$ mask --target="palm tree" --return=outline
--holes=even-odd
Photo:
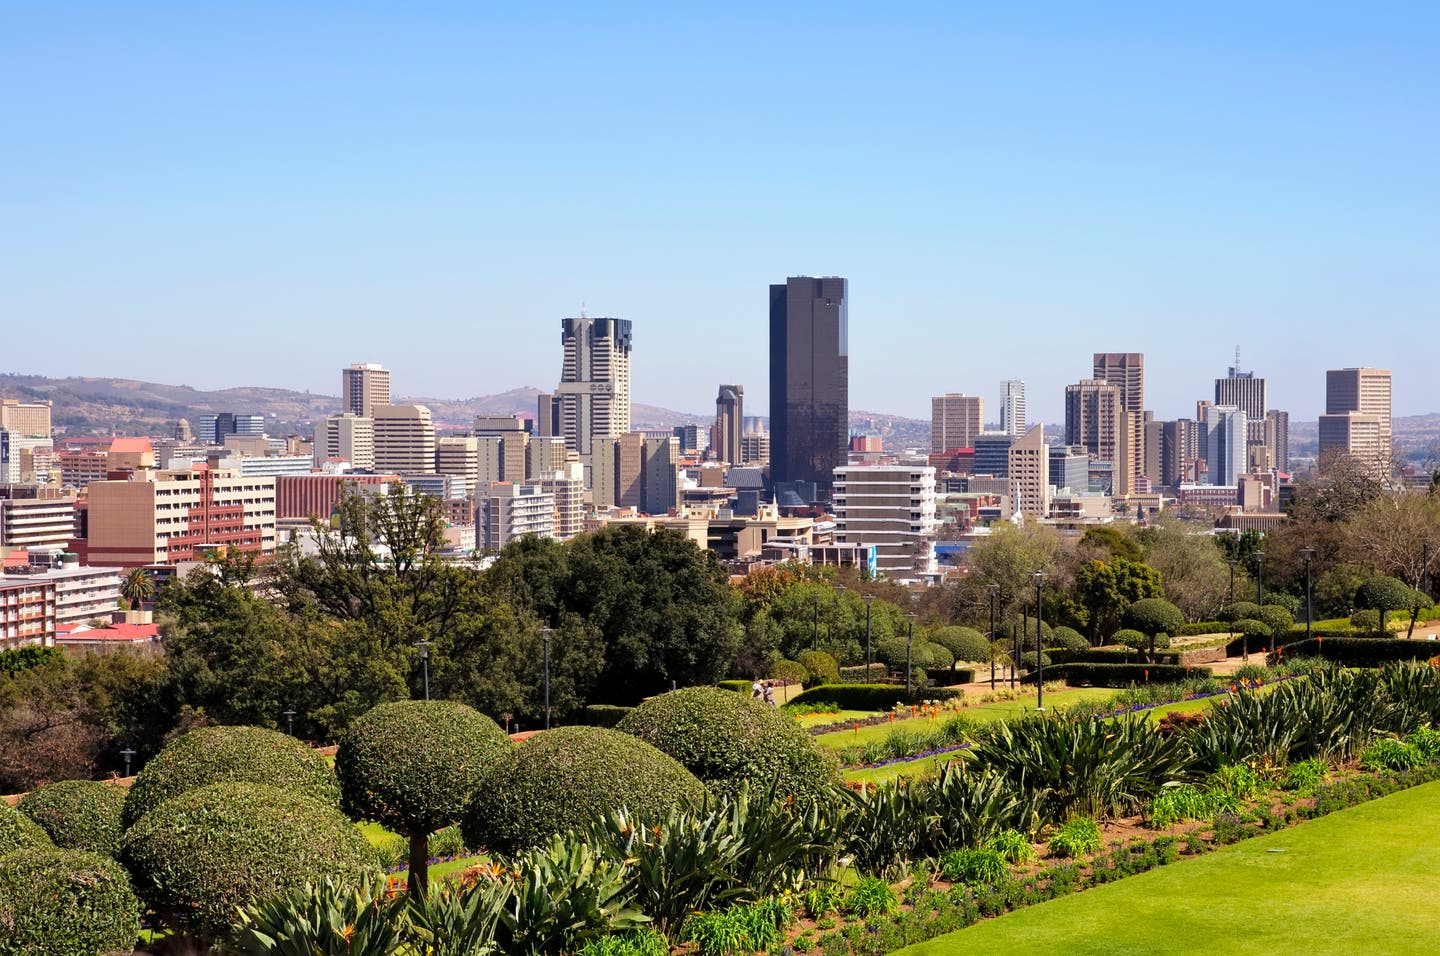
[[[120,596],[129,603],[130,610],[139,610],[145,602],[153,599],[156,590],[154,582],[143,568],[136,567],[129,571],[120,584]]]

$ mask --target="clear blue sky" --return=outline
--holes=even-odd
[[[928,396],[950,390],[985,395],[991,419],[1001,377],[1027,379],[1033,419],[1057,420],[1065,384],[1088,375],[1092,350],[1145,351],[1148,403],[1162,418],[1190,414],[1241,345],[1243,364],[1269,377],[1272,403],[1303,419],[1321,411],[1324,368],[1368,364],[1395,369],[1395,414],[1440,410],[1431,388],[1440,314],[1439,8],[1434,4],[943,4],[705,5],[389,4],[5,4],[0,15],[0,371],[127,376],[206,388],[250,384],[338,392],[338,368],[352,361],[384,362],[401,394],[461,397],[556,381],[560,318],[580,310],[635,320],[634,398],[696,413],[712,409],[716,382],[742,382],[752,414],[767,411],[767,285],[790,274],[842,274],[851,280],[851,407],[928,417]]]

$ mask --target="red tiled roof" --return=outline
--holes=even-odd
[[[154,640],[158,635],[158,626],[154,624],[131,624],[121,622],[102,628],[95,628],[58,636],[59,641],[102,641],[109,642]]]
[[[117,453],[144,453],[154,451],[147,437],[120,437],[115,439],[110,443],[109,451]]]

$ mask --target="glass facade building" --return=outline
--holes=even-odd
[[[771,480],[776,484],[813,483],[818,497],[827,498],[833,482],[833,469],[847,463],[848,431],[848,316],[846,279],[837,277],[789,277],[785,284],[770,285]]]

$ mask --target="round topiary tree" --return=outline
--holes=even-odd
[[[138,773],[127,795],[121,822],[127,828],[134,825],[142,816],[165,801],[189,791],[218,782],[251,782],[296,792],[338,807],[340,795],[338,785],[324,758],[302,742],[288,735],[256,727],[242,726],[210,726],[189,731],[170,743]]]
[[[110,783],[85,780],[70,780],[50,784],[25,795],[16,806],[17,810],[41,826],[57,847],[114,856],[118,848],[122,833],[121,816],[126,797],[125,790]]]
[[[1356,591],[1355,600],[1356,607],[1378,611],[1380,615],[1379,634],[1383,637],[1388,633],[1387,622],[1388,614],[1392,611],[1408,610],[1415,604],[1415,592],[1399,579],[1383,575],[1376,575],[1366,580]]]
[[[140,934],[140,907],[126,872],[114,861],[99,854],[51,847],[16,851],[0,857],[0,956],[32,956],[36,954],[131,953]]]
[[[25,849],[52,847],[53,842],[42,827],[4,802],[0,800],[0,856],[15,851]]]
[[[796,661],[782,659],[771,666],[768,676],[772,679],[804,684],[809,679],[809,673],[803,665]]]
[[[1144,650],[1150,644],[1150,637],[1140,630],[1129,628],[1125,628],[1115,632],[1111,637],[1114,643],[1140,650]]]
[[[1221,615],[1222,620],[1237,622],[1246,619],[1258,619],[1260,606],[1252,602],[1238,601],[1225,608]]]
[[[665,693],[640,704],[616,728],[648,743],[672,757],[716,794],[733,794],[746,784],[758,792],[774,786],[779,794],[813,796],[839,780],[836,760],[793,720],[767,704],[708,688],[691,688]]]
[[[1184,613],[1171,602],[1158,598],[1148,598],[1135,601],[1126,609],[1124,620],[1126,627],[1142,632],[1150,638],[1149,649],[1151,657],[1158,645],[1159,635],[1166,635],[1165,644],[1169,643],[1168,636],[1176,632],[1184,623]]]
[[[357,719],[339,743],[334,767],[341,786],[342,808],[355,819],[376,821],[409,840],[410,894],[417,899],[423,896],[428,878],[429,834],[458,821],[471,794],[486,770],[514,750],[509,738],[493,720],[460,703],[446,701],[404,700],[377,706]],[[716,690],[728,698],[740,696]]]
[[[1051,659],[1048,653],[1042,653],[1037,656],[1036,651],[1028,651],[1021,654],[1021,668],[1030,672],[1036,671],[1038,666],[1051,667]]]
[[[949,652],[956,662],[988,662],[990,658],[990,642],[982,633],[972,628],[960,626],[947,626],[936,629],[930,636],[931,642],[941,645]]]
[[[1245,638],[1244,650],[1248,654],[1252,642],[1260,641],[1263,648],[1263,643],[1271,634],[1270,627],[1258,619],[1250,618],[1245,618],[1233,622],[1234,630]]]
[[[808,676],[805,682],[806,688],[828,684],[839,683],[839,673],[838,664],[833,656],[823,651],[808,650],[800,652],[797,656],[797,662],[806,669]]]
[[[554,834],[580,825],[602,811],[624,807],[643,816],[661,814],[677,804],[698,804],[704,800],[705,788],[698,779],[671,757],[630,734],[603,728],[574,726],[542,732],[521,745],[515,752],[492,767],[470,799],[462,818],[462,832],[468,845],[510,853],[538,844]]]
[[[1283,606],[1272,604],[1268,604],[1260,608],[1257,618],[1269,628],[1272,645],[1289,634],[1295,622],[1292,613]]]
[[[954,668],[956,661],[952,653],[943,645],[928,641],[923,644],[924,656],[924,666],[930,669],[941,670]]]
[[[1082,652],[1090,649],[1089,643],[1080,632],[1067,626],[1058,626],[1052,631],[1050,648],[1061,648],[1073,652]]]
[[[124,834],[120,859],[133,875],[139,897],[165,921],[187,932],[209,937],[233,926],[237,908],[258,899],[286,894],[329,878],[349,885],[381,876],[379,856],[351,822],[333,806],[290,791],[248,782],[224,782],[195,789],[168,800],[146,814]]]

